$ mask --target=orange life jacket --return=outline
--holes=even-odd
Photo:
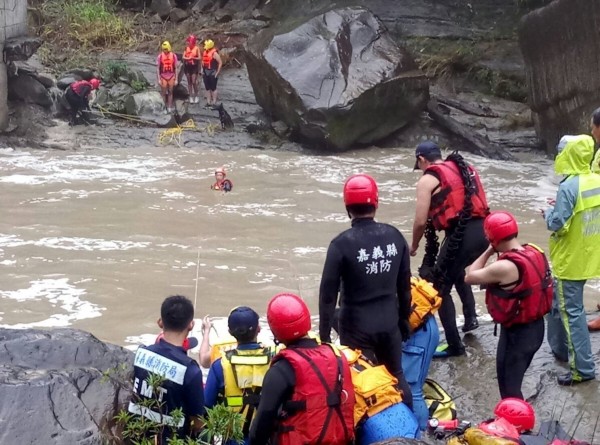
[[[296,384],[290,401],[284,403],[283,412],[276,435],[278,445],[316,444],[331,445],[346,445],[354,438],[354,412],[355,398],[350,369],[344,355],[334,351],[330,345],[322,345],[315,348],[285,348],[274,358],[273,362],[285,358],[294,369]]]
[[[430,165],[423,173],[433,172],[440,182],[440,191],[432,195],[428,217],[432,220],[435,229],[439,231],[448,229],[453,225],[464,206],[465,196],[465,187],[458,166],[453,161],[444,161],[444,162]],[[485,193],[478,174],[470,165],[468,169],[475,183],[475,192],[472,197],[472,210],[471,217],[484,218],[489,214],[489,209],[486,198]]]
[[[83,90],[84,87],[89,87],[86,96],[90,93],[93,88],[90,82],[89,82],[85,80],[80,80],[82,81],[77,81],[71,84],[70,87],[74,93],[81,97]]]
[[[172,52],[170,52],[166,54],[165,53],[161,53],[160,58],[160,72],[163,73],[173,73],[175,70],[175,60],[174,56]]]
[[[184,52],[184,62],[189,65],[195,65],[199,64],[200,50],[198,46],[194,46],[193,48],[187,47],[186,48]]]
[[[206,50],[203,52],[202,59],[202,64],[203,68],[208,69],[216,69],[216,65],[217,63],[214,59],[214,55],[217,51],[216,48],[211,48],[210,50]]]
[[[543,318],[551,309],[553,294],[553,281],[549,265],[543,251],[531,244],[525,244],[523,250],[514,250],[501,254],[498,260],[508,260],[514,263],[519,271],[520,281],[512,290],[505,290],[497,285],[488,285],[486,292],[486,304],[489,313],[495,322],[507,327],[518,324],[526,324]]]

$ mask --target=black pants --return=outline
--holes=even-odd
[[[453,285],[459,281],[461,276],[464,278],[465,268],[474,262],[487,248],[489,244],[485,236],[483,229],[483,219],[474,219],[467,222],[463,238],[455,255],[450,261],[445,262],[446,275],[447,279],[438,291],[442,297],[442,304],[439,310],[440,319],[444,329],[446,340],[449,346],[454,349],[459,349],[463,347],[456,323],[456,310],[450,293]],[[438,262],[447,255],[448,245],[448,241],[452,234],[452,230],[448,230],[438,256]],[[470,295],[465,295],[466,304],[463,302],[475,315],[475,303],[473,295],[471,290]]]
[[[496,360],[497,375],[500,394],[502,398],[513,397],[523,399],[523,395],[521,391],[521,387],[524,375],[530,364],[535,354],[541,346],[544,338],[544,320],[543,318],[533,322],[509,327],[501,327]]]
[[[465,271],[464,271],[455,282],[454,286],[459,297],[461,301],[463,309],[463,314],[466,320],[473,319],[477,318],[475,301],[471,285],[465,283]]]
[[[66,99],[70,106],[71,110],[71,121],[74,122],[77,116],[77,114],[87,108],[88,104],[87,100],[78,95],[69,87],[65,95]]]
[[[345,329],[341,324],[340,343],[353,349],[358,349],[362,351],[363,355],[374,363],[385,365],[388,371],[398,379],[399,387],[403,393],[403,402],[412,409],[413,401],[411,389],[406,380],[403,372],[402,363],[402,337],[399,328],[391,329],[387,332],[369,333],[365,333],[352,329]]]

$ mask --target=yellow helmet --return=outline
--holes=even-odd
[[[215,45],[213,40],[207,39],[209,40],[205,40],[204,44],[204,48],[205,50],[209,50],[213,48]]]
[[[171,45],[168,41],[164,41],[161,46],[162,50],[171,51]]]

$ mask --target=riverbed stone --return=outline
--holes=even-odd
[[[246,56],[249,75],[258,104],[270,115],[285,122],[299,138],[321,148],[339,150],[378,141],[404,126],[424,108],[429,98],[427,78],[419,69],[408,51],[398,46],[390,37],[382,23],[370,12],[363,8],[344,8],[322,14],[289,31],[284,31],[285,23],[280,28],[263,30],[248,42]]]
[[[112,419],[130,398],[129,391],[131,385],[133,356],[131,352],[119,347],[103,343],[89,333],[71,329],[59,329],[48,331],[31,329],[23,330],[0,329],[0,393],[0,443],[42,443],[51,445],[66,444],[103,444],[107,436],[114,433]],[[35,418],[30,417],[35,411]]]
[[[40,83],[35,77],[26,74],[14,77],[10,77],[8,81],[8,95],[10,100],[20,100],[24,102],[37,104],[47,108],[51,107],[53,103],[49,93],[45,86]]]
[[[131,86],[123,82],[119,82],[111,87],[108,93],[108,99],[103,106],[106,106],[110,111],[119,112],[121,113],[126,111],[125,105],[128,98],[136,92]]]
[[[182,9],[178,8],[175,8],[170,11],[169,18],[172,22],[177,23],[181,22],[189,18],[190,14],[186,11]]]
[[[49,89],[50,88],[55,87],[57,83],[56,79],[52,74],[45,72],[39,72],[41,73],[36,73],[35,78],[45,87]]]
[[[62,77],[57,81],[57,86],[62,89],[66,88],[74,82],[75,82],[82,79],[81,78],[77,76],[77,77],[73,75],[70,75]]]
[[[125,104],[127,114],[134,116],[158,115],[164,111],[164,102],[159,92],[155,91],[146,91],[134,94],[128,97]]]
[[[161,19],[166,20],[169,16],[170,13],[173,8],[173,3],[169,0],[152,0],[150,7],[150,11],[157,13]]]

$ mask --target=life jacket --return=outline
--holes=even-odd
[[[498,260],[508,260],[514,263],[519,271],[520,281],[512,290],[506,290],[497,285],[489,285],[486,291],[486,304],[489,314],[495,322],[507,327],[518,324],[523,324],[539,320],[550,311],[553,297],[553,281],[549,265],[543,251],[538,247],[532,244],[525,244],[523,250],[514,250],[501,254]]]
[[[193,48],[186,47],[184,53],[184,62],[188,65],[195,65],[199,64],[200,50],[198,46],[194,46]],[[187,60],[186,61],[187,58],[191,58]]]
[[[458,437],[454,436],[447,441],[447,445],[462,445],[466,444],[473,445],[509,445],[524,444],[520,440],[515,428],[503,419],[497,419],[496,421],[489,423],[490,427],[488,428],[494,430],[494,434],[486,432],[482,424],[477,427],[468,428],[462,436]],[[517,437],[511,437],[510,435],[517,433]],[[508,434],[505,436],[501,436],[498,434]]]
[[[515,426],[513,425],[505,419],[501,417],[493,420],[482,422],[476,428],[472,429],[481,431],[480,436],[482,432],[486,436],[490,436],[497,439],[495,442],[489,442],[494,444],[498,443],[500,445],[517,443],[517,444],[521,443],[519,440],[520,434]],[[477,434],[476,430],[472,432]]]
[[[411,285],[411,310],[409,316],[409,321],[412,331],[415,331],[420,328],[430,315],[435,314],[441,305],[442,300],[437,291],[431,283],[423,279],[415,277],[411,277],[410,281]]]
[[[175,60],[174,53],[170,52],[166,54],[164,52],[160,54],[160,73],[175,73]]]
[[[205,69],[209,69],[213,70],[216,69],[216,65],[217,63],[215,59],[214,61],[214,55],[217,51],[216,48],[211,48],[210,50],[206,50],[203,52],[202,59],[202,67]]]
[[[329,344],[325,344],[312,348],[284,348],[273,360],[287,359],[294,371],[296,382],[291,399],[284,404],[278,427],[276,440],[277,445],[346,445],[354,438],[354,410],[355,398],[350,370],[346,358]]]
[[[371,417],[391,406],[396,404],[402,402],[402,393],[399,389],[397,379],[391,375],[384,365],[374,365],[357,350],[343,346],[339,348],[346,358],[350,367],[352,381],[354,388],[356,402],[354,408],[354,422],[355,426],[364,419]]]
[[[70,87],[73,91],[73,92],[79,96],[81,96],[82,92],[82,89],[87,86],[88,87],[90,92],[93,89],[91,83],[85,80],[81,80],[75,82],[70,85]]]
[[[223,181],[219,182],[215,182],[211,187],[211,189],[216,190],[232,191],[233,186],[232,182],[228,179],[224,179]]]
[[[236,349],[238,344],[236,339],[232,336],[227,336],[226,338],[217,340],[211,347],[210,360],[212,364],[216,360],[223,357],[226,352]]]
[[[465,187],[458,166],[453,161],[444,161],[444,162],[430,165],[423,173],[433,172],[440,182],[439,191],[432,195],[428,217],[432,220],[434,228],[439,231],[448,229],[452,226],[463,208],[465,203]],[[478,174],[470,165],[468,169],[475,183],[475,191],[471,198],[473,207],[470,217],[485,218],[489,213],[489,209],[486,198],[485,193]]]
[[[225,388],[223,398],[226,406],[244,416],[245,420],[243,429],[244,437],[248,437],[250,424],[258,406],[264,377],[270,366],[271,361],[274,355],[274,348],[264,347],[264,348],[244,350],[236,349],[226,352],[221,359],[221,363],[223,371]]]

